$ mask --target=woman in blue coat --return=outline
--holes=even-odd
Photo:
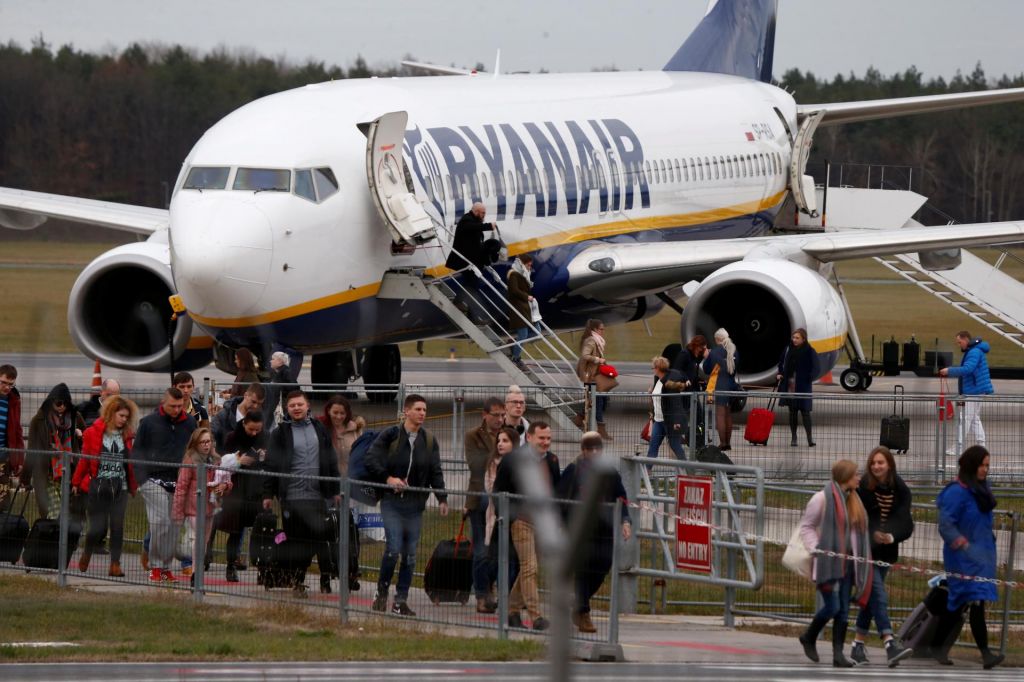
[[[712,349],[705,349],[702,368],[709,378],[706,391],[714,395],[716,427],[719,438],[720,450],[725,451],[731,450],[731,433],[733,425],[732,414],[729,403],[731,395],[715,395],[716,391],[733,392],[742,390],[735,376],[738,365],[738,352],[728,333],[724,328],[719,328],[714,335],[716,346]]]
[[[939,512],[939,532],[944,542],[943,551],[944,569],[952,574],[992,578],[996,577],[996,545],[993,530],[993,513],[996,503],[987,479],[991,457],[985,447],[976,445],[967,448],[959,458],[959,471],[957,480],[949,483],[939,495],[936,502]],[[996,586],[992,583],[967,580],[949,575],[948,580],[949,595],[947,608],[952,618],[968,606],[971,631],[982,657],[984,668],[989,669],[1003,662],[1004,656],[993,654],[988,647],[988,635],[985,617],[984,602],[998,599]],[[942,663],[949,662],[943,655]]]
[[[808,394],[807,397],[793,397],[780,399],[780,404],[788,407],[792,447],[797,447],[797,436],[798,414],[802,414],[808,447],[816,446],[812,435],[812,400],[809,395],[812,391],[813,381],[821,374],[818,355],[808,342],[806,329],[798,328],[792,333],[790,345],[785,348],[778,365],[777,376],[780,392],[794,394]]]

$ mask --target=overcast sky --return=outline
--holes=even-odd
[[[299,63],[309,59],[347,66],[360,54],[372,65],[396,64],[407,52],[422,61],[470,66],[479,61],[492,68],[496,49],[502,50],[502,70],[584,71],[612,65],[622,69],[660,69],[703,15],[707,0],[384,0],[5,0],[0,0],[0,42],[14,41],[26,47],[40,34],[55,47],[71,42],[76,48],[92,51],[120,50],[132,42],[179,43],[205,52],[219,46],[245,49]],[[988,76],[1024,73],[1024,43],[1019,35],[1024,24],[1024,1],[1013,0],[780,0],[774,71],[776,76],[795,66],[829,78],[839,72],[862,74],[871,65],[888,75],[915,65],[927,76],[951,77],[959,69],[968,74],[980,60]]]

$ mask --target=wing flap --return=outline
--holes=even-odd
[[[144,235],[148,235],[169,226],[169,212],[165,209],[158,209],[23,190],[0,188],[0,210],[48,218],[55,218],[105,227]],[[12,228],[18,225],[5,225]],[[0,215],[0,224],[4,223]]]

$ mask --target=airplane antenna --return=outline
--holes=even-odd
[[[495,60],[494,71],[492,79],[497,79],[499,75],[500,71],[500,61],[501,51],[499,47],[496,52],[496,56]]]

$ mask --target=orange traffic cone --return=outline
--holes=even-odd
[[[829,370],[819,379],[819,383],[823,385],[833,385],[834,383],[832,372],[833,371]]]
[[[101,364],[99,360],[96,360],[95,362],[91,385],[93,395],[99,395],[102,383],[101,368]]]

